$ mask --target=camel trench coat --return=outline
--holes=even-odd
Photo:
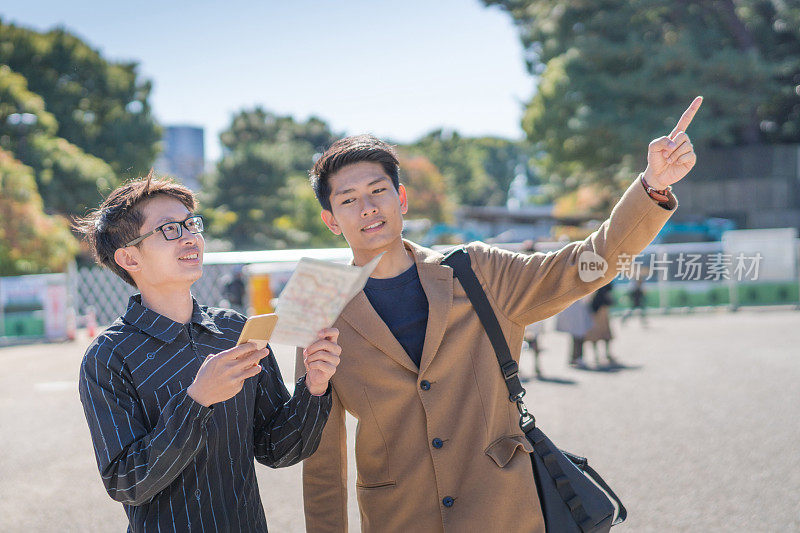
[[[361,292],[354,297],[334,324],[340,330],[341,362],[332,380],[333,406],[317,452],[304,462],[303,479],[306,528],[311,532],[347,532],[347,459],[344,415],[347,410],[358,420],[356,439],[357,492],[363,532],[545,532],[528,453],[533,451],[519,428],[517,408],[511,403],[492,346],[465,293],[449,267],[441,265],[443,254],[403,241],[415,261],[430,306],[421,364],[418,369]],[[518,254],[474,242],[467,246],[472,265],[496,313],[514,357],[518,362],[525,325],[554,315],[579,298],[597,289],[616,275],[618,258],[638,254],[650,243],[678,205],[673,196],[663,207],[652,200],[637,179],[616,205],[609,219],[585,241],[572,243],[553,253]],[[603,278],[584,283],[578,276],[577,257],[587,249],[605,258],[609,266]],[[302,352],[298,349],[297,374],[303,374]]]

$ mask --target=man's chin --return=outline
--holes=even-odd
[[[391,245],[402,238],[400,235],[393,236],[383,235],[376,235],[372,238],[365,238],[361,236],[357,239],[347,240],[348,244],[352,250],[357,250],[367,252],[379,252],[384,250]]]
[[[202,277],[203,273],[202,265],[183,272],[173,278],[175,284],[187,283],[191,285]]]

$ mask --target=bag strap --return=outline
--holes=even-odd
[[[520,426],[525,433],[535,427],[535,419],[528,411],[522,399],[526,392],[521,383],[518,376],[518,366],[511,356],[510,351],[497,318],[481,285],[471,266],[471,261],[467,252],[463,247],[459,247],[447,254],[442,263],[452,268],[456,277],[460,282],[473,306],[491,342],[509,393],[509,401],[516,403],[520,416]]]
[[[468,253],[462,246],[446,254],[442,263],[452,268],[456,277],[460,282],[472,304],[491,342],[509,393],[509,400],[516,403],[520,416],[520,426],[526,434],[535,428],[535,418],[528,412],[522,398],[526,393],[518,377],[518,365],[512,358],[506,341],[496,316],[480,283],[472,268]],[[577,523],[580,524],[585,516],[579,497],[572,490],[567,477],[559,474],[555,475],[547,469],[552,477],[563,480],[559,484],[559,493],[567,504]],[[627,518],[627,511],[619,498],[597,473],[592,469],[584,458],[579,467],[612,498],[618,507],[618,513],[612,525],[620,524]],[[570,498],[564,499],[565,492],[571,493]],[[545,462],[555,466],[554,460]]]

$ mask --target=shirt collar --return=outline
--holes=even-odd
[[[204,309],[200,307],[196,300],[193,297],[193,312],[191,322],[200,325],[212,334],[220,334],[222,333],[215,323],[212,318]]]
[[[140,293],[130,298],[127,310],[123,318],[128,323],[136,327],[144,333],[165,342],[171,342],[175,340],[183,329],[183,325],[168,318],[142,305]],[[198,324],[213,334],[222,334],[207,312],[200,307],[196,300],[192,298],[193,304],[192,323]]]

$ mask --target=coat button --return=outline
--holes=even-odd
[[[432,443],[433,447],[438,449],[442,447],[443,445],[443,441],[439,438],[434,438],[432,441]]]
[[[420,383],[420,387],[421,389],[426,391],[430,389],[431,385],[429,381],[425,380],[422,380]]]
[[[197,489],[195,492],[195,497],[199,500],[201,497],[201,493],[200,489]]]
[[[448,496],[443,499],[442,502],[444,506],[449,508],[453,506],[454,502],[454,500],[453,498]]]

